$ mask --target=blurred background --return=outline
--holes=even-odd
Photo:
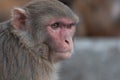
[[[60,75],[60,80],[120,80],[120,0],[59,0],[62,2],[67,5],[78,15],[80,19],[80,23],[77,29],[75,36],[75,41],[74,39],[75,45],[74,52],[72,57],[62,62],[61,70],[59,71]],[[0,0],[0,22],[2,22],[8,20],[11,16],[11,12],[14,7],[18,6],[22,6],[30,1],[31,0]]]

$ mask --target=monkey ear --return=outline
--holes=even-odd
[[[17,29],[25,29],[26,25],[26,21],[27,17],[25,10],[24,10],[20,8],[14,8],[13,11],[12,15],[13,21],[12,23],[14,28]]]

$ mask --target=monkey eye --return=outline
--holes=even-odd
[[[57,22],[53,24],[50,26],[54,29],[59,28],[61,25],[61,23]]]
[[[75,23],[67,24],[65,24],[61,22],[57,22],[55,23],[51,24],[53,25],[49,25],[54,29],[60,28],[61,27],[65,27],[69,29],[71,29],[74,25],[75,27]]]

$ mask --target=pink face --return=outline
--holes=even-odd
[[[72,38],[74,34],[75,30],[75,24],[72,20],[64,18],[60,19],[55,19],[50,21],[48,26],[47,27],[47,31],[49,36],[48,40],[49,42],[48,46],[49,45],[52,55],[53,56],[58,60],[65,59],[65,58],[69,58],[71,55],[71,53],[73,49],[73,42]]]

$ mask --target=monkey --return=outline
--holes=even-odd
[[[16,7],[12,10],[12,14],[11,18],[7,21],[0,23],[0,80],[57,80],[57,71],[59,67],[59,63],[65,59],[70,58],[71,55],[73,50],[73,38],[76,28],[77,24],[79,23],[79,19],[75,13],[69,8],[58,0],[33,0],[35,1],[31,1],[27,4],[21,7]]]

